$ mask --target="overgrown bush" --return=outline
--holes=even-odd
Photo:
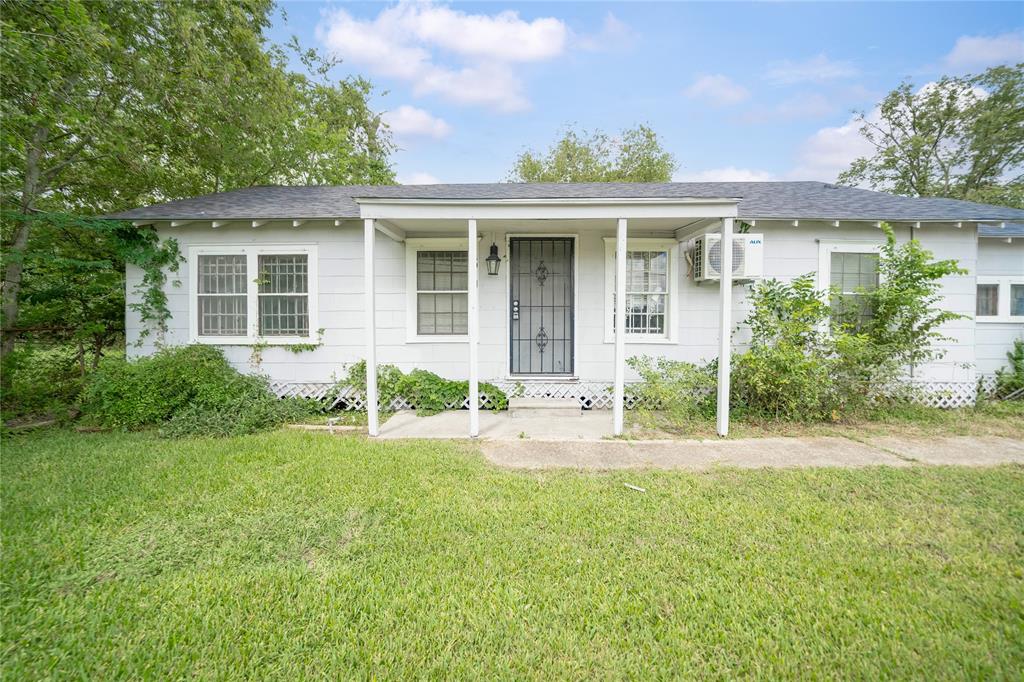
[[[1013,349],[1006,354],[1009,362],[1009,367],[996,370],[996,397],[1007,397],[1024,389],[1024,341],[1015,339]]]
[[[2,393],[2,405],[5,418],[27,415],[45,415],[50,414],[67,415],[68,409],[76,403],[85,382],[77,351],[71,344],[51,347],[31,346],[19,347],[5,358],[2,371],[10,378],[10,386]]]
[[[638,398],[638,413],[647,421],[657,420],[655,416],[662,417],[673,423],[682,424],[695,419],[714,417],[717,362],[705,365],[676,361],[661,357],[636,356],[628,359],[627,363],[640,377],[640,382],[630,387],[631,392]]]
[[[787,282],[771,279],[754,284],[749,295],[752,310],[743,324],[750,329],[751,339],[748,351],[734,355],[731,379],[731,407],[735,415],[774,420],[835,421],[862,416],[882,403],[906,402],[914,393],[907,378],[914,365],[942,356],[933,344],[942,338],[939,326],[962,316],[940,308],[940,278],[962,272],[953,261],[937,261],[915,240],[899,246],[889,226],[884,226],[887,240],[879,256],[880,285],[874,290],[860,292],[871,315],[855,321],[846,318],[837,302],[838,291],[821,292],[812,273]],[[668,422],[713,415],[715,407],[711,393],[716,384],[714,363],[704,366],[638,357],[630,363],[643,380],[634,390],[660,408]]]
[[[418,413],[426,415],[438,413],[454,405],[459,405],[468,397],[469,382],[445,379],[427,370],[416,369],[406,374],[393,365],[384,364],[377,367],[378,404],[386,410],[396,398],[402,398],[411,403]],[[360,361],[350,366],[346,377],[337,384],[336,391],[348,388],[366,392],[366,361]],[[487,382],[480,382],[478,391],[490,399],[488,409],[499,411],[507,409],[508,397],[501,389]]]
[[[130,429],[159,425],[167,436],[200,435],[239,435],[275,427],[287,421],[308,415],[319,407],[314,402],[295,399],[279,399],[272,394],[264,377],[241,374],[229,364],[220,350],[210,346],[192,345],[165,349],[151,356],[132,361],[116,360],[105,361],[88,379],[82,402],[83,417],[100,426]]]

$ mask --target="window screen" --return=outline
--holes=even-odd
[[[466,251],[418,251],[416,260],[417,294],[417,333],[421,335],[463,335],[468,333],[468,260]]]
[[[198,334],[205,336],[247,336],[247,307],[246,256],[241,254],[235,255],[201,255],[198,259]]]
[[[664,336],[666,332],[666,314],[669,282],[668,277],[668,251],[628,251],[626,267],[626,333],[631,334],[654,335]]]
[[[263,336],[307,336],[309,332],[308,258],[305,253],[293,255],[262,255],[258,256],[259,278],[259,333]]]
[[[977,286],[976,307],[976,316],[996,316],[998,313],[998,296],[999,284],[980,284]]]
[[[873,312],[864,293],[876,289],[878,285],[878,255],[874,253],[833,252],[831,256],[830,269],[831,284],[839,294],[832,300],[833,320],[848,321],[858,328],[873,317]]]

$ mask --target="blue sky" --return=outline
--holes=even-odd
[[[362,74],[379,87],[373,106],[386,113],[400,148],[394,160],[400,182],[479,182],[504,180],[521,150],[546,148],[566,124],[613,133],[640,123],[651,124],[680,163],[677,180],[809,179],[829,181],[866,147],[851,122],[851,110],[870,110],[884,94],[906,78],[921,86],[943,74],[976,73],[993,64],[1024,61],[1024,3],[842,3],[820,4],[756,3],[381,3],[283,2],[270,36],[280,43],[295,34],[303,45],[319,47],[344,59],[334,75]]]

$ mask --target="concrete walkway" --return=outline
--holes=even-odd
[[[504,440],[536,439],[553,440],[599,440],[612,437],[612,413],[608,410],[584,411],[580,417],[560,418],[511,418],[507,412],[496,413],[484,410],[479,413],[481,439]],[[425,417],[419,417],[411,410],[397,412],[381,426],[379,436],[385,439],[420,438],[435,439],[459,439],[468,437],[469,411],[448,411]]]
[[[611,412],[602,410],[583,413],[579,418],[512,418],[506,413],[480,412],[480,445],[487,458],[499,466],[530,469],[570,468],[595,470],[641,468],[704,470],[719,466],[750,468],[775,467],[855,467],[885,465],[900,467],[916,464],[985,466],[1006,463],[1024,463],[1024,442],[1007,438],[991,437],[941,437],[925,439],[878,437],[856,440],[840,437],[762,438],[727,440],[611,440]],[[466,439],[468,430],[468,412],[450,411],[427,417],[417,417],[412,411],[403,411],[392,416],[381,428],[380,437],[384,439]]]
[[[483,441],[480,446],[488,459],[499,466],[528,469],[572,468],[586,470],[632,469],[639,468],[701,470],[722,466],[749,468],[908,466],[916,464],[986,466],[1007,463],[1024,463],[1024,442],[999,437],[954,437],[919,440],[891,437],[867,439],[863,442],[839,437],[801,437],[797,438],[764,438],[725,440],[627,441],[528,441],[509,442]]]

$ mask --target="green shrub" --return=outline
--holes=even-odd
[[[832,414],[831,396],[835,393],[828,360],[817,354],[809,353],[784,341],[772,346],[760,346],[736,357],[732,377],[731,403],[736,407],[737,414],[749,414],[763,418],[802,421],[823,420]]]
[[[1005,397],[1024,389],[1024,341],[1015,339],[1013,349],[1006,354],[1010,367],[996,370],[996,397]]]
[[[78,350],[69,344],[51,347],[25,346],[15,349],[4,361],[3,372],[11,378],[11,387],[2,394],[2,405],[5,416],[37,415],[64,412],[76,403],[84,385],[84,379],[78,359]]]
[[[638,399],[638,413],[649,423],[666,420],[671,424],[684,424],[694,419],[713,417],[715,412],[715,389],[717,385],[717,363],[703,365],[671,360],[661,357],[636,356],[628,359],[627,363],[640,377],[640,382],[631,386],[630,390]]]
[[[274,427],[313,410],[310,401],[275,398],[264,377],[241,374],[229,364],[220,350],[211,346],[192,345],[165,349],[153,355],[132,361],[116,360],[105,361],[89,378],[83,395],[82,410],[86,419],[101,426],[130,429],[163,425],[165,434],[173,436],[198,434],[237,435]]]
[[[440,412],[452,405],[460,405],[468,395],[468,381],[447,380],[427,370],[415,369],[406,374],[393,365],[384,364],[377,367],[378,404],[386,410],[396,398],[402,398],[411,404],[419,413],[427,415]],[[346,378],[339,382],[334,393],[349,388],[366,392],[366,361],[360,361],[350,366]],[[501,389],[487,382],[481,382],[478,389],[481,395],[490,398],[489,409],[499,411],[507,409],[508,397]]]

